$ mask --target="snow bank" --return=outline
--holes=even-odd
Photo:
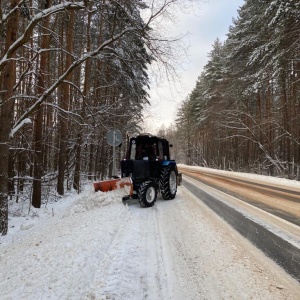
[[[105,193],[99,191],[95,193],[93,187],[86,185],[82,193],[78,194],[75,191],[66,193],[65,196],[58,199],[51,199],[42,205],[41,209],[36,209],[30,205],[29,201],[21,201],[18,203],[10,202],[9,207],[9,224],[8,234],[5,236],[0,236],[0,244],[5,244],[10,242],[15,239],[26,235],[28,231],[36,226],[43,226],[43,222],[60,216],[65,217],[103,207],[114,203],[118,203],[123,206],[122,202],[122,198],[126,192],[122,189],[117,190]]]

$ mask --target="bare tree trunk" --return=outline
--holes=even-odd
[[[35,120],[34,137],[34,153],[35,153],[33,169],[33,184],[32,201],[32,205],[36,208],[40,208],[41,206],[41,188],[42,166],[42,149],[43,145],[42,144],[43,134],[42,130],[43,122],[43,109],[41,106],[40,108],[37,112]]]
[[[77,129],[79,130],[76,145],[77,148],[75,164],[75,172],[74,177],[73,188],[77,190],[79,194],[80,181],[81,163],[81,152],[82,136],[83,132],[82,128]],[[90,77],[90,59],[87,59],[85,65],[85,74],[83,90],[83,94],[85,98],[86,102],[88,100],[90,83],[89,85]],[[88,15],[87,26],[87,30],[86,34],[87,36],[86,51],[90,52],[91,48],[91,43],[90,30],[91,18],[92,16],[90,12]],[[82,100],[81,115],[84,120],[85,113],[84,112],[85,108],[84,103]]]
[[[79,194],[80,190],[80,169],[81,151],[82,135],[83,134],[79,133],[77,138],[76,147],[76,160],[74,176],[73,185],[73,187]]]
[[[57,191],[59,195],[64,195],[64,177],[66,168],[67,154],[67,145],[66,141],[68,129],[68,122],[64,116],[60,116],[60,142],[59,153],[58,170],[58,174]],[[73,47],[74,31],[73,29],[74,25],[74,13],[75,12],[71,11],[69,17],[69,26],[68,26],[71,30],[65,32],[66,36],[67,46],[67,52],[65,69],[68,69],[72,62],[72,56],[70,55],[73,51]],[[70,101],[70,88],[69,84],[65,83],[62,88],[63,92],[61,102],[61,108],[67,112]],[[70,81],[71,75],[70,73],[66,78],[67,81]]]
[[[43,170],[43,123],[44,113],[43,106],[40,106],[37,112],[35,120],[34,137],[34,146],[35,154],[33,175],[34,175],[33,187],[32,198],[32,205],[36,208],[41,208],[41,181]],[[37,95],[42,95],[44,92],[45,82],[49,67],[49,58],[48,51],[41,53],[39,71],[37,86]],[[48,49],[50,40],[47,30],[50,26],[50,19],[48,18],[45,22],[44,27],[46,31],[42,37],[41,46],[42,49]],[[47,0],[45,3],[45,9],[50,8],[52,0]]]
[[[16,79],[16,75],[15,62],[12,60],[7,62],[3,70],[0,70],[0,94],[2,105],[1,104],[0,125],[0,231],[1,235],[6,235],[8,228],[8,170],[9,148],[9,136],[13,119],[14,101],[12,98],[13,94],[13,89]],[[7,24],[6,43],[5,48],[7,49],[16,39],[19,14],[16,10],[9,19]],[[11,0],[10,5],[11,10],[17,5],[19,1]]]
[[[8,194],[11,198],[13,194],[14,196],[14,169],[15,159],[14,155],[15,155],[12,150],[9,151],[8,168]]]

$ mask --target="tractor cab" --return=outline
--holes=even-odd
[[[165,139],[154,136],[148,135],[139,135],[139,136],[131,138],[129,142],[129,146],[127,156],[126,158],[132,160],[170,160],[170,155],[169,146],[170,148],[169,142]]]

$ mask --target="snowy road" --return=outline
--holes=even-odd
[[[212,187],[224,192],[252,205],[279,217],[300,227],[300,186],[299,182],[295,181],[269,177],[240,173],[195,167],[186,166],[179,169],[182,173],[201,182],[208,186]]]
[[[21,230],[0,239],[0,299],[148,299],[152,300],[171,299],[299,299],[300,291],[299,283],[234,230],[188,191],[181,187],[175,200],[168,201],[158,200],[153,208],[143,209],[133,200],[125,207],[120,200],[120,191],[103,194],[86,191],[80,195],[69,198],[64,204],[56,203],[39,212],[39,217],[33,218],[37,211],[21,226]]]
[[[294,209],[292,218],[285,214],[280,218],[276,207],[278,205],[273,197],[273,185],[266,185],[268,192],[264,192],[259,194],[254,192],[256,187],[254,183],[252,189],[249,189],[249,185],[245,185],[245,180],[240,186],[240,181],[236,181],[225,179],[231,183],[227,185],[227,189],[221,191],[217,180],[213,181],[215,188],[200,181],[193,173],[196,180],[185,175],[184,186],[190,190],[196,196],[236,230],[286,270],[286,271],[300,282],[300,227],[294,223],[287,221],[287,219],[294,221],[299,213],[300,202],[289,202],[293,205]],[[277,202],[287,203],[286,198],[278,198]],[[285,195],[290,191],[285,186]],[[257,205],[268,202],[268,208],[264,205]],[[275,204],[273,207],[272,199]],[[257,200],[254,203],[252,199]],[[257,201],[261,199],[261,202]]]

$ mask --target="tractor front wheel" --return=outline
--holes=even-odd
[[[173,167],[167,167],[163,168],[161,173],[160,180],[159,185],[160,183],[160,191],[163,198],[163,199],[168,200],[174,199],[176,195],[177,189],[177,176],[175,171]]]
[[[157,196],[157,186],[154,182],[150,181],[146,181],[142,183],[138,191],[139,202],[142,207],[152,207],[154,204],[156,200]]]

